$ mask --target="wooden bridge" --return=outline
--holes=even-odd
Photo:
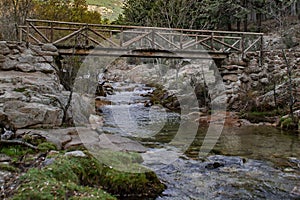
[[[24,41],[31,44],[38,44],[53,43],[58,49],[60,54],[65,55],[94,55],[115,56],[138,57],[162,57],[185,58],[205,58],[222,59],[226,58],[229,54],[234,52],[244,56],[246,52],[253,51],[257,51],[262,52],[263,48],[263,33],[238,32],[199,30],[162,28],[154,27],[124,26],[91,24],[67,22],[42,20],[28,19],[25,26],[19,26],[20,42]]]

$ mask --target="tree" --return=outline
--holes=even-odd
[[[18,37],[18,25],[21,25],[25,23],[26,18],[31,17],[34,11],[34,1],[32,0],[1,0],[0,5],[0,24],[1,26],[0,35],[2,35],[2,39],[9,40],[16,40]]]
[[[124,8],[124,19],[125,23],[133,25],[152,26],[156,26],[174,28],[201,28],[204,17],[201,11],[203,7],[203,2],[199,0],[149,0],[126,0]]]
[[[49,20],[64,21],[76,22],[91,23],[95,23],[99,24],[103,22],[101,16],[101,14],[95,11],[88,11],[88,7],[86,1],[87,0],[73,0],[75,1],[67,0],[50,0],[46,1],[37,2],[35,11],[36,10],[35,14],[36,18],[41,19]]]

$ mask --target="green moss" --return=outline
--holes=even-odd
[[[24,141],[37,146],[38,145],[42,143],[46,142],[46,138],[39,136],[27,134],[25,134],[22,138]]]
[[[57,150],[56,146],[52,143],[46,142],[44,142],[38,145],[38,150],[44,152],[51,150]]]
[[[14,158],[22,156],[29,154],[32,154],[36,152],[32,149],[18,145],[13,145],[15,146],[1,146],[0,149],[0,153],[2,153],[6,155]]]
[[[295,126],[294,122],[291,117],[287,117],[289,118],[281,118],[280,121],[280,125],[282,129],[288,129]]]
[[[15,172],[19,172],[19,169],[14,167],[10,165],[4,164],[0,164],[0,169],[4,171]]]
[[[273,123],[275,120],[276,119],[271,117],[277,116],[279,111],[273,110],[275,111],[264,112],[260,112],[256,111],[243,113],[240,115],[240,117],[248,120],[253,123],[266,122],[268,122]]]
[[[22,88],[14,88],[13,91],[22,93],[26,91],[26,88],[24,87],[20,87]]]
[[[58,155],[54,163],[40,170],[36,169],[30,169],[25,175],[21,177],[21,184],[13,198],[16,199],[65,199],[67,195],[68,199],[115,199],[114,197],[100,190],[101,188],[115,195],[122,196],[132,196],[136,195],[141,196],[156,196],[163,191],[164,187],[153,172],[139,173],[131,173],[121,172],[114,169],[99,162],[97,159],[90,155],[87,157],[77,157]],[[122,159],[122,163],[127,159],[132,166],[137,167],[138,163],[132,163],[133,161],[140,162],[140,157],[135,154],[126,155],[125,153],[115,152],[111,152],[110,157],[114,157],[115,160]],[[94,197],[90,197],[92,193]],[[76,195],[77,192],[80,196]]]

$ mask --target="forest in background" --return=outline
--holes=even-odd
[[[18,33],[17,26],[25,24],[25,18],[31,18],[64,21],[104,24],[114,24],[131,25],[152,26],[176,28],[199,29],[245,31],[267,32],[267,28],[263,23],[272,19],[272,24],[277,28],[282,29],[285,25],[287,17],[298,20],[300,12],[300,0],[124,0],[119,0],[119,4],[115,1],[109,4],[103,0],[38,0],[1,0],[0,5],[0,39],[5,40],[16,40]],[[88,9],[88,5],[95,5],[100,6],[116,7],[120,6],[123,8],[115,8],[115,10],[124,10],[115,21],[109,20],[105,18],[97,11]]]

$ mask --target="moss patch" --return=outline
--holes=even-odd
[[[21,171],[17,168],[10,165],[4,164],[0,164],[0,170],[12,172],[18,172]]]
[[[13,91],[22,93],[26,91],[26,88],[24,87],[20,87],[22,88],[14,88]]]
[[[87,157],[76,157],[59,155],[56,159],[54,163],[41,169],[30,169],[26,174],[21,177],[21,183],[13,198],[14,199],[65,199],[67,196],[67,199],[116,199],[104,191],[105,190],[108,192],[117,196],[123,196],[156,197],[164,190],[164,186],[153,172],[139,173],[131,173],[121,172],[103,164],[90,155]],[[129,156],[137,161],[140,161],[134,156]]]

